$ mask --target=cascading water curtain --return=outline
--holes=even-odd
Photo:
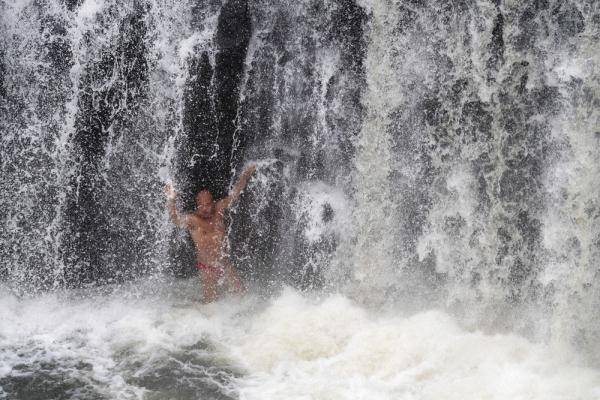
[[[3,41],[2,188],[3,225],[1,274],[17,288],[27,291],[43,288],[84,285],[115,281],[161,269],[165,261],[163,244],[168,231],[163,212],[163,184],[181,123],[182,62],[177,50],[166,45],[173,41],[182,41],[191,33],[180,28],[178,19],[185,13],[177,4],[151,4],[143,2],[23,2],[3,2],[2,19]]]
[[[367,304],[380,305],[399,303],[412,310],[439,306],[459,315],[467,325],[504,329],[574,345],[597,358],[599,324],[594,313],[600,302],[599,172],[600,120],[600,3],[594,0],[516,2],[504,0],[427,2],[414,0],[220,1],[7,0],[0,4],[1,194],[0,279],[19,292],[114,283],[163,272],[189,275],[193,268],[193,249],[186,234],[168,224],[162,186],[171,179],[179,187],[181,209],[191,210],[194,192],[205,187],[222,197],[247,161],[257,162],[259,170],[230,216],[229,237],[233,260],[244,277],[270,289],[285,283],[307,290],[342,291]]]
[[[598,177],[598,100],[600,9],[595,1],[563,2],[459,2],[375,1],[364,4],[369,16],[366,67],[367,88],[363,100],[367,112],[356,147],[354,205],[348,265],[354,265],[355,278],[367,298],[379,302],[395,298],[419,308],[436,304],[460,314],[468,324],[515,330],[530,336],[549,337],[583,348],[596,359],[598,325],[593,310],[600,300],[598,265],[598,187],[591,182]]]
[[[232,252],[237,256],[239,267],[250,279],[296,283],[307,288],[324,286],[323,277],[339,240],[353,155],[352,141],[363,119],[359,93],[364,85],[363,54],[364,11],[351,1],[318,3],[175,2],[145,1],[19,2],[3,2],[3,33],[9,40],[3,44],[3,121],[3,192],[4,217],[2,275],[22,291],[109,283],[167,269],[189,274],[193,261],[189,237],[169,226],[164,211],[162,184],[171,179],[178,185],[182,208],[190,210],[193,193],[206,186],[218,197],[225,194],[232,179],[246,161],[260,159],[261,172],[236,210],[230,232]]]

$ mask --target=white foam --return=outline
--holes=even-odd
[[[322,182],[310,182],[300,187],[300,192],[295,209],[298,220],[305,220],[306,226],[304,229],[304,234],[307,241],[311,243],[319,241],[325,234],[338,233],[342,228],[342,222],[347,221],[348,215],[348,211],[347,202],[343,191],[338,188],[327,185]],[[328,221],[324,220],[324,210],[328,205],[333,212],[333,221]]]
[[[0,295],[0,348],[42,348],[35,358],[71,358],[93,364],[92,376],[112,398],[142,398],[144,389],[125,381],[118,357],[126,352],[131,360],[151,360],[166,352],[184,351],[185,347],[207,338],[216,346],[216,352],[233,367],[242,368],[245,373],[233,382],[240,399],[495,399],[591,400],[600,396],[600,371],[576,366],[575,359],[554,354],[546,347],[513,335],[486,335],[462,330],[449,315],[433,310],[407,317],[370,312],[339,295],[316,299],[308,299],[289,289],[264,307],[249,298],[241,302],[226,300],[210,306],[202,306],[188,300],[177,300],[170,295],[136,300],[101,296],[86,300],[66,300],[54,294],[28,300],[18,300],[5,293]],[[14,352],[0,352],[0,377],[5,376],[15,364],[25,361]],[[197,289],[192,281],[178,284],[164,291],[191,297]]]
[[[462,399],[590,399],[600,395],[600,376],[597,371],[577,367],[569,360],[557,358],[546,348],[512,335],[487,336],[477,332],[464,332],[446,313],[430,311],[407,318],[371,315],[341,296],[334,296],[319,302],[311,302],[289,291],[253,320],[249,333],[241,337],[238,351],[251,375],[241,382],[241,399]]]
[[[85,19],[90,20],[94,19],[97,14],[101,11],[104,5],[104,1],[90,0],[85,0],[78,9],[78,17],[81,19]]]

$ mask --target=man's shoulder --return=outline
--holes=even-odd
[[[197,226],[201,221],[201,220],[198,216],[191,212],[189,212],[183,214],[183,217],[186,223],[186,225],[191,226]]]
[[[215,202],[215,213],[222,216],[223,212],[227,209],[228,201],[228,197],[224,197],[226,198],[219,199],[219,200]]]

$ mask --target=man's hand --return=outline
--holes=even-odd
[[[167,196],[168,200],[174,200],[176,197],[176,193],[171,183],[168,183],[165,187],[165,193]]]
[[[238,198],[245,187],[249,179],[252,174],[256,169],[256,164],[252,163],[253,164],[248,165],[241,174],[238,180],[227,197],[219,201],[219,206],[221,210],[227,208]]]
[[[178,226],[186,228],[189,221],[187,214],[182,215],[178,213],[176,206],[176,198],[177,194],[170,182],[165,186],[164,190],[167,197],[167,206],[169,217],[172,222]]]
[[[256,169],[256,164],[252,163],[253,164],[248,165],[243,172],[243,175],[249,177]]]

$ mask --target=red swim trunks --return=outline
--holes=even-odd
[[[199,270],[203,270],[203,271],[215,273],[219,275],[223,275],[224,271],[224,269],[220,266],[213,266],[204,264],[201,262],[197,262],[196,267]]]

